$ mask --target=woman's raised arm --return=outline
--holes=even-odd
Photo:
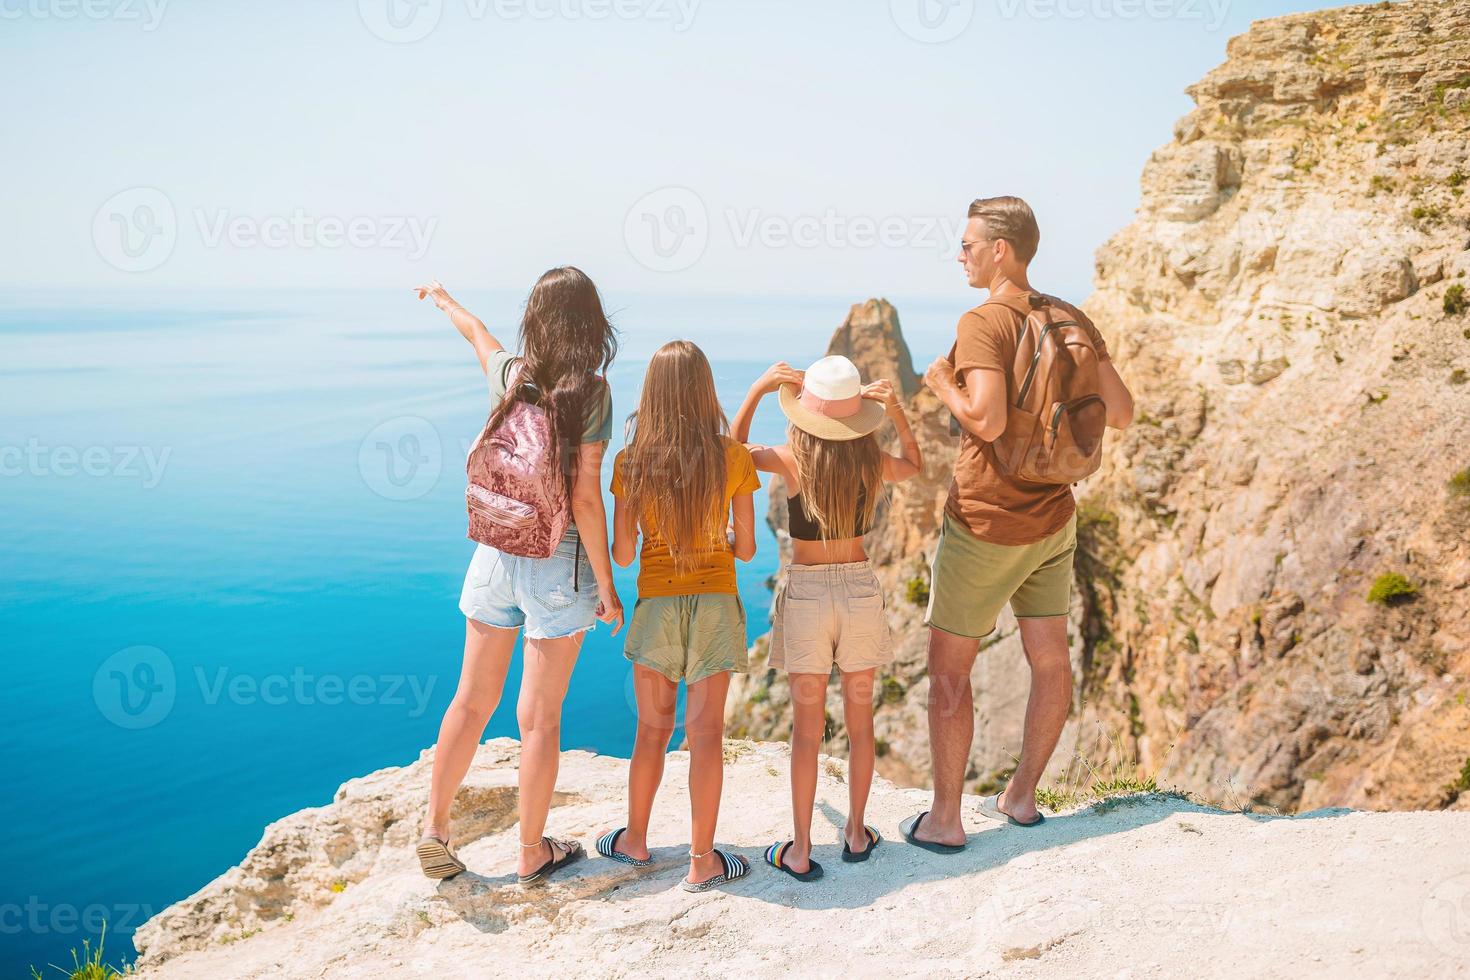
[[[487,370],[487,361],[492,354],[505,349],[503,344],[489,332],[483,323],[450,296],[444,286],[438,280],[434,280],[416,289],[419,300],[429,299],[441,310],[447,313],[458,332],[473,346],[483,371]]]

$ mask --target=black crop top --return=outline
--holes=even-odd
[[[818,541],[822,539],[820,529],[815,520],[811,518],[804,506],[800,493],[788,497],[788,520],[790,537],[795,540],[806,541]],[[864,512],[866,500],[866,488],[860,488],[857,500],[857,509],[859,516]],[[856,537],[867,533],[867,527],[857,526]]]

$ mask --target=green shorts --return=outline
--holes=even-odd
[[[1016,618],[1043,618],[1069,614],[1073,561],[1076,545],[1076,521],[1075,514],[1065,527],[1041,541],[1027,545],[1009,546],[982,541],[946,512],[932,568],[930,598],[924,624],[958,636],[981,638],[994,631],[999,614],[1008,601]]]
[[[691,684],[723,671],[745,672],[747,668],[746,623],[743,607],[737,595],[726,593],[708,593],[695,595],[640,598],[635,605],[624,649],[626,659],[656,671],[677,684],[681,679]]]

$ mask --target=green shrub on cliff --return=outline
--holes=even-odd
[[[1386,606],[1395,606],[1411,601],[1419,594],[1419,588],[1399,572],[1391,572],[1379,576],[1372,585],[1367,596],[1368,601]]]
[[[1452,476],[1448,485],[1451,493],[1460,496],[1470,496],[1470,467],[1467,467]]]
[[[930,596],[930,585],[922,576],[916,576],[908,580],[905,586],[905,597],[912,604],[919,606],[927,606]]]
[[[1443,299],[1443,312],[1447,315],[1460,315],[1470,308],[1470,301],[1466,297],[1463,284],[1456,283],[1446,289]]]

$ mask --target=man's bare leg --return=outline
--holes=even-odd
[[[1032,823],[1037,817],[1035,791],[1053,753],[1070,711],[1072,696],[1072,677],[1065,616],[1039,618],[1023,618],[1018,620],[1023,646],[1032,673],[1020,761],[999,802],[1000,809],[1022,823]],[[936,809],[938,802],[938,758],[936,749]]]
[[[957,636],[931,626],[928,654],[929,680],[928,716],[934,789],[933,804],[928,814],[913,832],[920,840],[953,845],[962,845],[967,841],[960,814],[960,802],[973,737],[974,721],[971,670],[979,648],[979,639]]]

